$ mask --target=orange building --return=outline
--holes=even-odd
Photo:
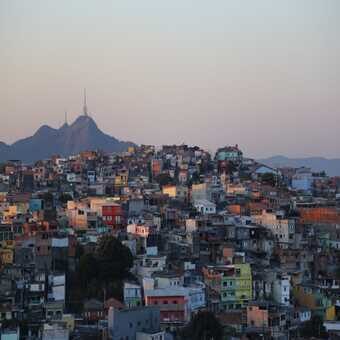
[[[156,177],[161,173],[162,167],[162,161],[157,159],[153,159],[151,165],[152,176],[155,177]]]
[[[264,307],[257,305],[251,305],[247,306],[247,323],[248,327],[268,327],[268,309]]]
[[[233,205],[228,205],[227,208],[228,212],[229,212],[236,215],[241,215],[241,206],[239,204],[235,204]]]
[[[340,212],[337,208],[333,207],[318,207],[314,208],[301,208],[299,209],[300,217],[300,222],[303,223],[340,223]]]

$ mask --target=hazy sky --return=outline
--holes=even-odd
[[[255,157],[283,154],[290,156],[311,156],[340,157],[340,0],[334,0],[219,0],[119,0],[0,0],[0,140],[9,143],[31,134],[43,123],[56,127],[62,124],[66,109],[71,122],[81,113],[83,88],[87,87],[89,108],[101,130],[118,138],[152,144],[179,143],[198,144],[210,150],[222,145],[238,143],[247,155]]]

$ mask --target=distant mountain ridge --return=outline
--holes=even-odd
[[[293,167],[301,167],[303,166],[311,168],[315,172],[319,172],[324,171],[330,176],[340,176],[340,159],[329,159],[321,157],[294,158],[290,158],[280,155],[279,156],[275,156],[263,159],[259,159],[258,161],[266,165],[273,167],[286,167],[284,166]]]
[[[98,149],[108,152],[119,152],[126,151],[129,146],[136,145],[130,142],[121,141],[102,132],[98,127],[93,119],[86,115],[81,115],[70,125],[65,123],[61,128],[55,129],[47,125],[42,126],[31,136],[20,140],[10,145],[0,142],[0,161],[5,161],[11,159],[17,159],[27,163],[31,163],[41,159],[45,159],[57,154],[65,157],[87,150],[94,150]]]

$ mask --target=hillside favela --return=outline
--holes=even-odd
[[[340,4],[339,0],[225,1],[177,0],[102,1],[80,0],[0,0],[0,340],[340,340]]]
[[[314,172],[308,167],[289,167],[275,168],[244,156],[240,145],[229,145],[218,148],[214,155],[198,146],[174,145],[154,146],[120,142],[102,133],[84,107],[84,111],[70,127],[66,122],[59,130],[44,126],[31,137],[15,144],[18,149],[26,150],[25,162],[18,160],[3,161],[0,170],[1,339],[69,339],[155,339],[275,339],[329,337],[337,334],[340,282],[340,240],[338,227],[340,223],[340,177],[330,177],[324,172]],[[47,154],[56,147],[58,138],[66,134],[69,138],[62,137],[62,142],[69,141],[78,152],[70,155],[69,149],[61,149],[68,156],[56,154],[38,161],[36,156],[43,152]],[[92,141],[102,148],[84,149]]]

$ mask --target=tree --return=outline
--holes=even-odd
[[[0,172],[1,174],[5,172],[5,167],[7,166],[3,163],[0,163]]]
[[[98,276],[98,262],[96,258],[93,254],[85,254],[80,257],[79,266],[79,274],[81,281],[82,284],[85,285],[89,282],[90,282]]]
[[[185,340],[189,339],[202,340],[221,340],[223,336],[223,329],[221,325],[213,313],[207,311],[203,311],[196,314],[189,324],[182,330],[181,339]]]
[[[133,257],[129,249],[125,246],[116,238],[110,235],[106,235],[100,239],[94,253],[83,253],[81,247],[79,252],[80,257],[77,271],[72,283],[73,295],[80,290],[81,300],[85,298],[96,298],[101,299],[104,295],[106,298],[113,297],[121,299],[123,291],[123,280],[131,277],[130,270],[133,264]]]
[[[191,179],[190,183],[191,181],[191,184],[196,184],[200,183],[200,176],[198,172],[196,171],[192,173]]]
[[[228,166],[228,173],[231,174],[237,171],[238,171],[238,166],[239,168],[238,164],[232,161],[229,161],[227,162]]]
[[[170,177],[170,175],[166,173],[160,173],[156,178],[156,182],[162,187],[166,185],[173,184],[175,183],[174,179]]]
[[[59,200],[60,202],[65,205],[66,204],[68,203],[66,202],[73,200],[72,196],[71,195],[66,193],[62,193],[61,195],[60,193]]]
[[[274,174],[270,173],[264,173],[261,177],[261,178],[262,183],[269,184],[267,185],[275,186],[276,182],[276,176]]]
[[[133,257],[129,248],[125,246],[116,238],[110,235],[107,235],[102,237],[99,241],[96,251],[96,256],[98,263],[99,276],[103,281],[116,280],[123,280],[129,276],[129,271],[133,265]]]
[[[300,335],[306,338],[311,338],[316,336],[320,338],[327,338],[327,333],[325,327],[323,326],[323,322],[321,317],[317,315],[314,315],[311,320],[306,322],[302,328],[301,327]]]

